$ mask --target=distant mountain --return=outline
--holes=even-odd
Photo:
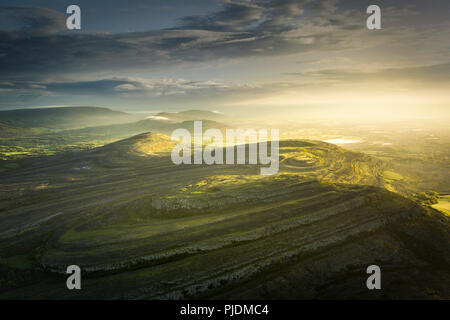
[[[150,131],[165,134],[170,136],[173,131],[179,128],[183,128],[193,132],[194,125],[194,121],[190,120],[181,122],[170,122],[163,120],[144,119],[136,122],[131,123],[102,126],[91,127],[75,130],[66,131],[65,135],[88,136],[93,139],[110,140],[121,139]],[[223,123],[209,120],[202,120],[203,131],[212,128],[224,130],[226,128],[231,128],[230,126]]]
[[[107,108],[97,107],[86,107],[79,106],[75,107],[60,107],[50,108],[28,109],[21,109],[4,111],[0,111],[0,125],[5,128],[22,128],[26,129],[33,128],[62,129],[79,128],[83,127],[114,124],[134,121],[137,119],[135,116],[122,112],[112,110]]]

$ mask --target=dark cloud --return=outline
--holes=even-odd
[[[265,10],[263,7],[250,3],[232,2],[226,2],[223,11],[215,12],[205,16],[190,16],[179,18],[179,28],[184,29],[193,29],[216,30],[233,30],[246,27],[262,18],[262,16]]]
[[[317,6],[313,0],[278,0],[274,1],[242,2],[227,2],[222,10],[205,16],[188,17],[181,19],[181,25],[173,29],[121,34],[93,34],[77,33],[51,34],[40,27],[43,20],[35,19],[39,36],[31,36],[27,33],[16,31],[0,31],[0,79],[36,79],[51,76],[110,70],[118,70],[166,67],[185,62],[191,63],[210,61],[215,59],[281,55],[311,50],[326,50],[343,48],[349,44],[342,40],[352,38],[352,31],[347,29],[349,22],[342,21],[334,26],[330,21],[320,18],[320,10],[328,11],[326,5]],[[304,15],[304,9],[319,10],[319,15],[306,17],[295,22],[291,19]],[[35,17],[50,17],[48,10],[32,8]],[[47,29],[56,30],[59,23],[53,22]],[[17,7],[10,12],[22,12]],[[335,3],[329,0],[325,3]],[[24,17],[30,15],[20,14]]]
[[[64,30],[66,17],[63,13],[54,10],[43,8],[20,6],[0,6],[0,29],[4,29],[22,32],[27,35],[40,36],[56,33]]]

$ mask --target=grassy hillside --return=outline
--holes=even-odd
[[[360,153],[351,152],[322,142],[294,140],[280,142],[281,163],[279,175],[267,177],[259,176],[259,167],[247,165],[173,165],[169,157],[168,138],[158,134],[144,134],[88,151],[34,159],[21,168],[0,173],[0,298],[285,298],[450,298],[450,238],[448,218],[429,207],[425,207],[385,188],[395,176],[392,172],[386,173],[382,162]],[[365,266],[378,263],[383,271],[383,292],[368,291],[365,286]],[[71,264],[81,265],[83,272],[83,291],[72,292],[65,289],[65,268]]]

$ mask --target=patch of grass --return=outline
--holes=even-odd
[[[287,185],[297,183],[306,179],[305,176],[295,173],[284,173],[272,176],[250,175],[220,175],[210,176],[193,184],[191,184],[181,189],[181,193],[174,194],[177,196],[196,195],[211,192],[223,192],[250,189],[254,190],[255,188],[260,187],[272,186],[273,183],[278,183],[278,186],[283,185]]]
[[[442,212],[447,215],[450,215],[450,195],[446,195],[444,196],[440,196],[437,204],[432,205],[433,208],[438,210]]]
[[[20,167],[21,166],[17,163],[12,162],[13,163],[9,162],[1,164],[0,165],[0,172],[4,172],[12,169],[16,169]]]
[[[404,179],[404,177],[396,172],[387,170],[383,172],[383,177],[388,180],[393,180],[398,181]]]
[[[32,261],[28,255],[16,255],[6,258],[0,258],[0,264],[6,265],[9,267],[16,269],[23,270],[30,269],[32,265]]]

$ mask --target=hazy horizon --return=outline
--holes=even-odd
[[[378,1],[382,14],[382,30],[367,30],[366,25],[368,1],[308,0],[262,1],[193,1],[188,4],[183,1],[128,1],[126,7],[117,1],[78,1],[82,15],[81,30],[66,30],[65,25],[67,2],[31,1],[7,1],[0,6],[0,42],[2,46],[0,53],[0,110],[67,105],[99,106],[127,112],[177,111],[191,109],[217,110],[228,113],[271,114],[305,117],[353,118],[357,120],[418,118],[423,117],[448,118],[450,97],[449,24],[450,4],[446,1],[435,1],[431,4],[420,1]]]

